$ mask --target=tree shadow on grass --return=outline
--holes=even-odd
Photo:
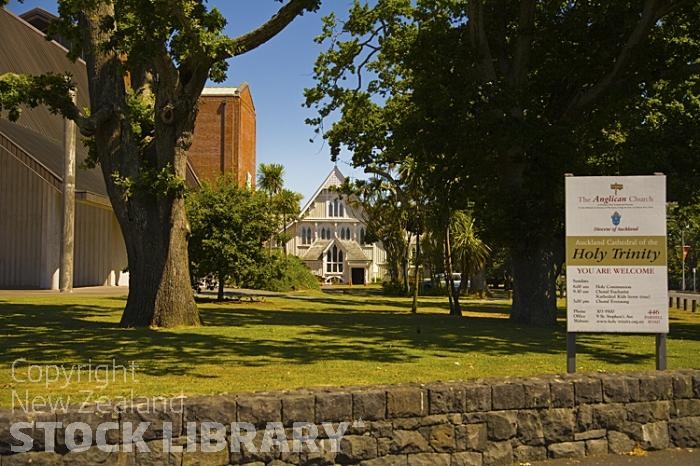
[[[501,319],[479,318],[456,318],[436,314],[422,315],[398,314],[395,310],[345,311],[342,303],[320,301],[322,310],[280,310],[284,303],[223,304],[201,309],[207,327],[164,330],[118,328],[118,320],[125,302],[120,297],[109,300],[101,299],[100,305],[62,304],[18,304],[0,300],[0,325],[6,335],[0,344],[0,365],[9,366],[17,359],[24,358],[28,363],[58,364],[72,362],[100,364],[111,361],[153,361],[140,369],[154,375],[186,374],[193,365],[233,361],[237,364],[253,366],[264,365],[272,361],[283,361],[288,364],[304,364],[319,360],[371,361],[381,363],[407,362],[425,356],[421,351],[462,353],[472,351],[506,354],[559,351],[565,338],[560,330],[521,328]]]
[[[292,300],[311,302],[323,304],[344,310],[361,310],[369,306],[386,310],[392,310],[400,312],[404,312],[412,308],[412,303],[410,298],[395,297],[383,295],[375,290],[364,292],[358,289],[358,292],[337,293],[324,291],[322,295],[287,295],[286,298]],[[511,306],[508,302],[497,301],[488,301],[482,300],[474,301],[466,297],[461,297],[461,305],[464,315],[468,314],[476,305],[479,313],[509,314]],[[435,308],[444,310],[447,316],[449,313],[449,304],[446,296],[419,296],[418,313],[422,314],[425,309]],[[352,296],[360,296],[364,299],[352,299]]]
[[[384,296],[382,289],[378,288],[371,288],[360,286],[355,287],[333,288],[322,288],[321,291],[323,294],[334,295],[334,296],[341,295],[364,296]]]
[[[633,345],[629,344],[629,335],[619,336],[619,341],[615,341],[615,336],[599,334],[579,334],[577,337],[577,355],[586,355],[594,361],[596,361],[619,365],[632,364],[638,364],[647,361],[653,364],[655,354],[653,336],[649,336],[651,344],[651,346],[640,344]]]
[[[579,333],[577,337],[577,355],[587,355],[593,360],[617,365],[634,364],[649,362],[649,368],[653,367],[656,352],[655,341],[655,334],[651,333],[643,334],[635,334],[619,333],[615,334],[593,333]],[[696,324],[680,318],[669,316],[670,330],[668,340],[700,341],[700,322]]]
[[[382,308],[386,310],[392,310],[404,312],[411,309],[411,302],[404,299],[401,300],[388,297],[379,297],[375,294],[367,295],[361,295],[363,300],[353,299],[340,294],[325,294],[312,296],[302,295],[291,295],[286,297],[289,299],[310,302],[321,304],[344,310],[353,310],[369,306],[377,308]],[[375,299],[368,299],[370,295]]]
[[[561,329],[536,329],[519,326],[499,317],[458,318],[437,314],[413,314],[397,311],[395,304],[379,303],[382,307],[371,310],[358,309],[359,305],[368,306],[367,301],[352,301],[345,303],[322,298],[313,301],[330,306],[319,310],[289,310],[230,307],[210,310],[203,314],[206,322],[214,326],[234,325],[253,328],[262,327],[287,327],[300,329],[300,341],[291,342],[283,347],[274,341],[264,354],[286,357],[292,347],[299,345],[305,354],[300,361],[322,359],[364,360],[382,362],[404,362],[416,357],[414,349],[446,352],[463,353],[473,351],[500,354],[519,354],[525,352],[556,352],[565,346],[565,335]],[[258,351],[262,342],[254,346],[238,348],[239,352]]]
[[[260,303],[230,303],[202,306],[201,313],[207,327],[172,329],[120,329],[118,323],[125,302],[123,298],[100,299],[98,304],[19,304],[0,300],[0,326],[5,334],[0,343],[0,366],[9,367],[16,359],[25,358],[27,363],[60,364],[84,363],[90,360],[95,364],[117,361],[140,361],[139,370],[152,375],[192,375],[192,368],[200,364],[262,366],[274,363],[301,365],[320,360],[359,361],[382,363],[402,363],[433,355],[477,353],[491,355],[566,354],[566,334],[564,328],[533,328],[518,325],[501,317],[508,305],[496,304],[479,305],[480,317],[469,316],[470,303],[465,303],[465,317],[457,318],[434,313],[413,315],[403,310],[405,302],[350,300],[321,296],[304,298],[308,309],[283,309],[287,307],[304,306],[304,301],[270,299]],[[654,356],[646,352],[630,354],[612,349],[604,336],[595,335],[579,339],[579,351],[602,361],[614,363],[635,363]],[[698,340],[698,325],[683,323],[672,326],[672,336]],[[437,300],[433,305],[447,306]],[[369,305],[373,310],[360,309]]]
[[[124,298],[101,298],[99,302],[107,304],[85,306],[77,304],[16,304],[0,300],[0,326],[6,334],[0,343],[0,365],[10,366],[17,359],[24,359],[21,365],[38,364],[66,365],[81,364],[123,364],[127,361],[146,361],[140,368],[153,375],[184,374],[188,369],[177,362],[184,361],[193,356],[207,358],[215,347],[232,344],[227,338],[214,338],[203,334],[191,333],[184,336],[175,332],[146,329],[124,329],[117,326],[125,302]]]
[[[688,315],[684,315],[683,318],[671,316],[669,319],[669,324],[670,328],[669,337],[671,339],[683,340],[700,341],[700,314],[692,314]]]

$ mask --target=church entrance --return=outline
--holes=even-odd
[[[364,268],[352,268],[351,271],[351,283],[354,285],[364,285],[365,283],[365,272]]]

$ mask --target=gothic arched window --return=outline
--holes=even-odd
[[[302,227],[301,234],[301,241],[302,245],[310,245],[312,242],[312,231],[310,227]]]
[[[345,215],[344,203],[340,199],[336,199],[328,202],[328,217],[344,217]]]
[[[336,245],[335,245],[326,252],[326,272],[331,273],[343,273],[343,254],[342,250],[339,250]]]

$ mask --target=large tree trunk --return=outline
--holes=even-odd
[[[129,294],[120,325],[124,327],[169,327],[202,325],[194,298],[189,271],[188,246],[189,225],[187,220],[183,193],[174,188],[146,184],[148,179],[141,179],[153,164],[160,176],[173,176],[173,182],[185,179],[187,149],[191,140],[191,132],[167,125],[159,132],[159,139],[139,157],[124,140],[132,135],[120,121],[118,134],[122,136],[120,142],[115,142],[114,133],[105,135],[98,131],[97,142],[103,137],[107,147],[118,145],[119,159],[115,160],[107,156],[99,158],[113,207],[120,224],[126,245],[130,278]],[[116,171],[134,181],[134,191],[125,196],[124,187],[111,175]]]
[[[223,301],[225,297],[226,274],[222,273],[220,273],[217,277],[217,300],[219,301]]]
[[[187,250],[187,225],[183,199],[170,200],[160,199],[157,204],[139,209],[131,205],[132,219],[121,223],[127,248],[130,276],[129,295],[120,323],[124,327],[159,327],[196,326],[201,324],[190,281]],[[162,210],[168,217],[161,223],[160,219]],[[162,209],[158,209],[158,204],[167,204]],[[139,217],[146,222],[133,222]],[[135,210],[143,211],[138,214]]]
[[[479,298],[483,298],[486,290],[486,280],[485,269],[481,269],[478,273],[471,277],[471,289],[478,293]]]
[[[513,300],[510,319],[515,322],[531,326],[550,327],[556,325],[556,293],[557,261],[563,260],[563,249],[557,246],[564,243],[559,219],[564,207],[550,200],[557,198],[557,185],[553,178],[556,174],[549,166],[533,162],[538,159],[534,154],[538,148],[530,148],[531,153],[526,153],[520,146],[513,146],[501,161],[501,191],[507,194],[503,200],[506,206],[505,217],[510,252],[513,283]]]
[[[539,242],[523,244],[519,247],[512,248],[511,252],[513,279],[513,301],[510,319],[515,322],[528,325],[547,327],[556,325],[556,256],[550,244],[543,239]]]
[[[114,4],[110,2],[96,2],[85,6],[80,18],[83,50],[90,89],[90,106],[94,115],[101,115],[94,129],[94,148],[101,167],[111,202],[125,240],[130,276],[129,294],[120,324],[126,327],[171,327],[183,325],[197,325],[201,324],[190,281],[187,248],[188,226],[182,192],[169,192],[167,188],[152,185],[159,175],[173,175],[173,181],[185,180],[187,151],[196,114],[194,96],[192,102],[178,101],[176,90],[178,82],[173,72],[160,74],[158,83],[163,95],[158,93],[155,123],[155,136],[145,150],[147,140],[138,141],[130,121],[123,117],[127,112],[127,80],[137,88],[144,83],[145,73],[130,73],[126,78],[122,58],[113,48],[103,46],[112,40],[114,30],[105,26],[104,18],[115,18]],[[193,88],[190,94],[197,97],[207,78],[203,75],[200,88]],[[159,57],[162,63],[167,61],[154,50],[154,60]],[[152,180],[143,179],[149,172]]]

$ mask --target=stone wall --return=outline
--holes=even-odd
[[[700,447],[700,369],[632,374],[581,374],[521,379],[500,379],[414,385],[385,386],[187,398],[181,404],[139,405],[145,409],[84,413],[31,414],[0,411],[0,466],[27,464],[58,464],[191,465],[255,464],[259,466],[355,464],[370,465],[498,465],[565,457],[626,453],[636,449],[654,450],[675,447]],[[31,442],[32,451],[12,453],[11,446],[23,444],[10,427],[17,422],[27,422],[21,430]],[[151,422],[140,431],[140,422]],[[47,437],[46,429],[56,434]],[[142,438],[144,443],[131,443]]]

